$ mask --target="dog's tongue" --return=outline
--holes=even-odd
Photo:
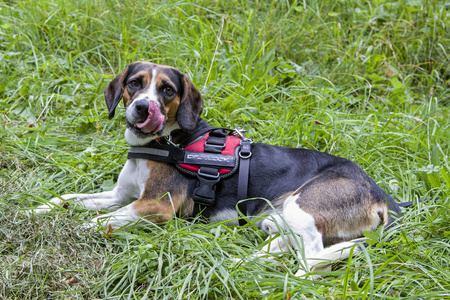
[[[136,126],[141,129],[142,132],[147,133],[155,133],[159,130],[163,123],[165,119],[164,115],[161,112],[159,107],[157,103],[153,101],[150,101],[149,104],[148,112],[148,116],[147,118],[144,122],[140,123],[136,123]]]

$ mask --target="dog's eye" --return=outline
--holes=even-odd
[[[174,92],[173,88],[169,86],[165,86],[167,87],[164,87],[163,92],[168,95],[171,96]]]
[[[129,87],[134,88],[139,87],[139,82],[137,80],[133,80],[129,82],[128,85]]]

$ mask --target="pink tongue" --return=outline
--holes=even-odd
[[[141,129],[142,132],[147,133],[155,133],[159,130],[163,123],[165,119],[164,115],[161,112],[159,107],[157,103],[153,101],[150,101],[149,104],[148,112],[148,116],[147,118],[144,122],[140,123],[136,123],[136,126]]]

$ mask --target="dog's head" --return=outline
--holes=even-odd
[[[199,92],[190,80],[187,75],[172,67],[146,62],[134,62],[127,66],[125,70],[109,83],[104,93],[110,119],[114,117],[116,107],[122,98],[124,102],[127,127],[125,137],[128,143],[135,146],[143,145],[158,137],[169,135],[173,130],[178,129],[188,132],[195,130],[203,108],[203,100]]]

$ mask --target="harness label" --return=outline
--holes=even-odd
[[[235,166],[235,157],[231,155],[216,154],[212,153],[208,153],[193,151],[185,151],[184,164],[203,165],[215,166],[219,167],[232,168]]]

